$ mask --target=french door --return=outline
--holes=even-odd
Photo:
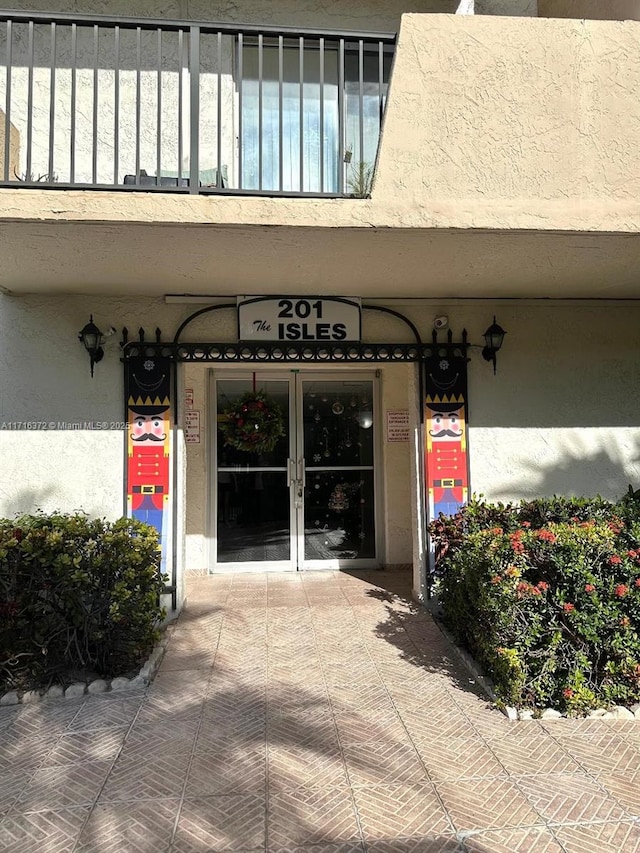
[[[376,529],[376,379],[372,373],[258,373],[217,375],[214,379],[215,433],[213,439],[212,502],[212,570],[294,570],[349,567],[368,568],[379,565]],[[272,451],[264,453],[240,451],[226,443],[220,426],[224,421],[226,408],[254,389],[262,391],[282,413],[286,431]]]

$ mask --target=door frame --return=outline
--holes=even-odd
[[[208,543],[208,574],[219,574],[229,572],[286,572],[378,569],[382,566],[384,549],[383,500],[383,462],[380,369],[353,369],[356,365],[338,365],[322,369],[317,363],[293,368],[271,364],[255,365],[256,371],[246,364],[217,367],[208,371],[207,390],[207,417],[206,528]],[[333,381],[346,374],[355,381],[367,380],[372,382],[374,422],[373,427],[375,557],[365,559],[304,561],[304,499],[300,508],[296,508],[291,485],[290,490],[291,560],[276,563],[258,562],[217,563],[217,521],[218,517],[217,482],[217,427],[216,412],[217,400],[216,387],[218,381],[228,379],[251,379],[255,373],[263,379],[289,382],[289,421],[290,459],[302,461],[303,422],[302,417],[302,382],[311,377],[318,381]],[[294,479],[300,479],[297,471]]]

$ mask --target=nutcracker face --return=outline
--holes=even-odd
[[[444,412],[434,408],[427,407],[427,421],[426,428],[429,436],[431,436],[432,441],[443,442],[457,442],[461,441],[464,431],[464,407],[461,406],[454,411]]]
[[[167,412],[151,415],[139,414],[132,410],[130,424],[130,435],[131,441],[136,443],[145,442],[164,442],[168,434],[169,428]]]

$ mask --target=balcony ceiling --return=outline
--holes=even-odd
[[[640,298],[640,234],[445,229],[274,225],[63,222],[30,221],[5,221],[0,232],[0,286],[9,293],[137,295],[160,297],[165,294],[234,295],[241,293],[269,293],[360,294],[373,297],[606,298]]]

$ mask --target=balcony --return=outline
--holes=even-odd
[[[6,13],[0,15],[0,57],[6,57],[5,73],[0,77],[0,173],[3,185],[62,189],[139,190],[183,193],[329,197],[368,194],[378,147],[395,39],[393,35],[288,31],[192,23]]]
[[[167,22],[4,15],[0,29],[0,104],[0,203],[0,286],[14,293],[109,293],[126,295],[276,293],[366,294],[371,297],[534,297],[635,298],[640,296],[640,158],[636,155],[640,128],[640,67],[636,61],[640,23],[424,14],[403,14],[398,40],[378,34],[298,32]]]

